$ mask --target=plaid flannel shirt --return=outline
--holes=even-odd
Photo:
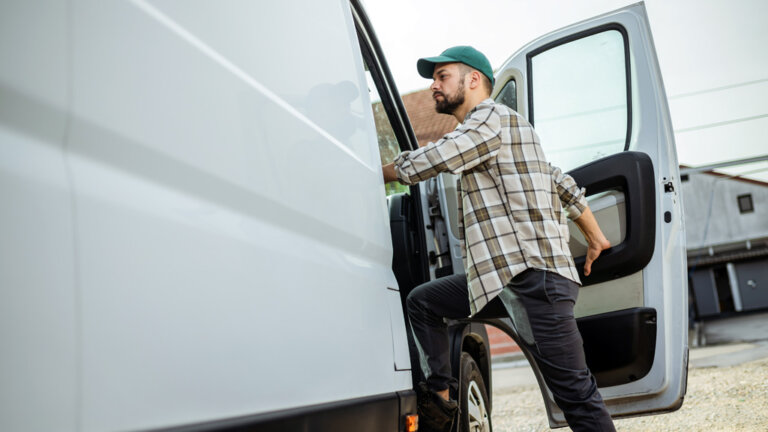
[[[468,281],[471,313],[475,314],[500,292],[515,275],[531,267],[554,272],[581,284],[568,246],[569,232],[566,217],[576,219],[587,206],[583,190],[578,187],[572,177],[547,163],[536,133],[531,125],[515,111],[488,98],[470,111],[462,124],[439,140],[413,151],[402,152],[393,163],[400,182],[412,185],[445,172],[460,174],[459,201],[459,230],[462,243],[462,253]]]

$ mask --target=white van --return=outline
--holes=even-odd
[[[413,384],[419,375],[410,354],[402,301],[412,287],[435,277],[463,271],[456,232],[455,180],[446,175],[386,198],[381,172],[382,154],[418,146],[408,118],[360,0],[270,2],[165,0],[5,0],[0,7],[0,197],[0,431],[102,431],[106,430],[413,431],[408,422],[417,409]],[[643,4],[638,4],[547,35],[518,51],[497,72],[494,96],[534,122],[549,160],[569,171],[589,193],[590,205],[615,247],[597,261],[581,292],[577,308],[588,360],[614,417],[675,410],[682,404],[687,374],[687,297],[683,230],[676,155],[666,100]],[[518,337],[510,322],[488,309],[472,320],[452,322],[453,365],[461,384],[461,430],[490,431],[492,381],[484,321]],[[539,380],[552,427],[566,425],[543,382]],[[583,255],[584,244],[574,227],[571,243],[575,256]],[[370,103],[379,103],[387,114],[375,122]]]

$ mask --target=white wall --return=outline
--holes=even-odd
[[[764,242],[768,235],[768,186],[740,180],[703,173],[689,175],[688,181],[682,183],[682,191],[685,216],[687,244],[688,251],[711,246],[715,247],[752,240],[752,247]],[[749,213],[740,213],[737,199],[739,195],[751,193],[754,211]]]

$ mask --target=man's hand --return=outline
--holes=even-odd
[[[595,218],[588,206],[578,218],[574,221],[583,233],[588,243],[588,247],[584,269],[584,275],[588,277],[591,273],[591,264],[598,258],[602,251],[611,247],[610,243],[606,238],[599,227]]]
[[[385,165],[382,166],[383,173],[384,183],[390,183],[388,182],[398,181],[397,175],[394,169],[394,165],[395,164],[392,163]]]
[[[600,231],[601,240],[589,241],[588,248],[586,256],[586,261],[584,267],[584,275],[589,276],[591,272],[591,267],[592,263],[596,260],[603,250],[610,248],[611,244],[604,236]]]

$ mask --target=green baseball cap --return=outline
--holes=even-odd
[[[471,46],[457,46],[446,49],[439,56],[433,57],[420,58],[417,63],[417,69],[420,75],[425,78],[432,79],[435,65],[436,63],[459,62],[465,64],[479,71],[489,78],[492,85],[495,83],[491,66],[486,56]]]

